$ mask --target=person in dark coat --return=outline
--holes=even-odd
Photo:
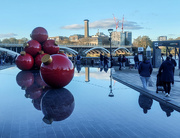
[[[105,54],[104,59],[104,68],[107,67],[108,69],[108,58]]]
[[[135,65],[135,69],[138,69],[139,61],[139,59],[137,53],[135,53],[134,60]]]
[[[175,71],[175,68],[177,65],[176,61],[171,57],[173,57],[171,53],[169,56],[171,60],[171,61],[174,66],[173,75]],[[173,80],[172,85],[174,85],[174,81]]]
[[[149,80],[152,73],[153,69],[152,65],[149,60],[148,61],[146,56],[143,57],[143,62],[140,63],[138,70],[140,77],[141,80],[143,85],[143,88],[147,89],[147,84]]]
[[[9,57],[10,64],[12,65],[13,62],[13,58],[11,54]]]
[[[167,57],[166,59],[161,65],[159,69],[159,72],[157,73],[161,74],[163,83],[163,86],[165,93],[166,98],[168,96],[170,96],[171,84],[174,80],[174,76],[173,69],[174,71],[174,66],[171,61],[170,58],[171,57]]]
[[[159,103],[161,108],[164,112],[166,112],[167,117],[168,117],[172,114],[170,113],[174,111],[175,110],[164,103]]]
[[[153,103],[153,99],[143,94],[140,94],[139,97],[138,101],[139,105],[143,110],[144,113],[146,114],[148,110],[150,110]]]
[[[122,65],[125,70],[125,68],[126,59],[125,55],[123,55],[122,60]]]
[[[119,66],[119,70],[121,70],[122,64],[122,60],[121,53],[118,57]]]
[[[100,57],[100,66],[103,66],[104,57],[101,52]]]

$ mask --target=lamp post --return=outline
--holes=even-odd
[[[108,31],[110,35],[109,42],[110,40],[110,67],[112,67],[111,61],[112,63],[112,58],[111,45],[111,34],[113,31],[113,29],[108,29]]]
[[[114,95],[112,91],[112,67],[110,70],[110,82],[109,89],[110,87],[110,92],[108,96],[110,97],[114,97]]]

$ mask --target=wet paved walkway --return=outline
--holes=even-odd
[[[172,107],[176,110],[180,112],[180,78],[179,73],[180,71],[178,70],[175,71],[175,76],[174,78],[175,82],[173,87],[171,88],[170,97],[165,97],[164,92],[163,94],[160,90],[159,93],[156,93],[156,81],[158,70],[157,68],[154,68],[151,77],[154,84],[153,83],[153,87],[148,87],[148,90],[144,89],[143,89],[141,80],[140,79],[138,72],[138,70],[132,69],[125,69],[121,71],[118,70],[118,67],[114,67],[113,66],[114,70],[112,74],[113,79],[114,79],[119,82],[128,86],[129,87],[149,96],[155,100],[159,102],[163,102]]]
[[[114,70],[112,74],[113,79],[133,89],[149,96],[155,100],[159,102],[165,103],[170,106],[171,106],[176,110],[180,112],[180,70],[176,70],[175,73],[174,79],[175,81],[174,85],[171,89],[170,97],[165,97],[164,92],[163,94],[160,90],[159,93],[156,93],[156,77],[158,70],[157,68],[154,68],[151,77],[154,84],[153,83],[153,87],[148,87],[148,90],[143,89],[141,80],[140,79],[139,75],[137,70],[133,69],[128,69],[128,68],[124,70],[120,71],[119,72],[118,67],[114,66],[113,69]],[[7,68],[16,66],[15,64],[11,65],[8,63],[4,65],[0,65],[0,70],[5,69]]]
[[[0,65],[0,70],[1,70],[12,67],[16,66],[14,62],[12,65],[9,63],[7,63],[3,65]]]

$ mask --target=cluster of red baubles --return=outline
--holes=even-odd
[[[59,88],[63,87],[69,83],[72,79],[74,75],[74,68],[72,63],[64,53],[64,52],[60,50],[58,46],[55,42],[55,40],[48,40],[48,32],[42,27],[36,27],[32,32],[30,36],[31,36],[32,40],[29,41],[24,44],[24,51],[21,51],[20,55],[16,58],[16,64],[19,69],[25,71],[27,70],[40,69],[41,76],[45,83],[52,87]]]

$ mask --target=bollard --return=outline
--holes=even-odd
[[[151,48],[148,46],[146,49],[146,56],[149,61],[151,58]]]

